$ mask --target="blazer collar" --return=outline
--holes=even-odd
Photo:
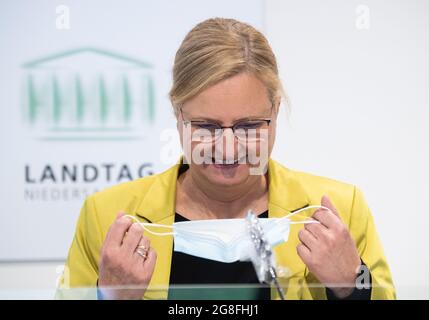
[[[270,159],[268,166],[269,192],[269,217],[280,217],[309,205],[310,202],[307,194],[303,187],[296,177],[294,172],[284,167],[274,160]],[[138,205],[135,214],[151,223],[159,223],[164,220],[174,220],[166,219],[175,215],[175,205],[177,178],[180,170],[183,166],[183,155],[175,165],[157,176],[154,176],[152,184]]]
[[[283,166],[274,160],[270,158],[268,167],[269,189],[269,217],[280,217],[310,205],[310,201],[306,191],[293,171]]]

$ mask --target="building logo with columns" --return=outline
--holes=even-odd
[[[45,140],[98,140],[139,139],[143,137],[155,120],[156,113],[155,102],[155,82],[153,76],[153,66],[149,63],[117,53],[101,49],[88,47],[60,52],[22,64],[23,72],[21,103],[25,122],[34,138]]]

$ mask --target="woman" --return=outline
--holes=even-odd
[[[82,209],[62,280],[62,287],[98,287],[99,297],[119,299],[164,299],[173,297],[167,286],[177,284],[224,283],[229,284],[258,283],[252,263],[245,261],[228,263],[211,260],[173,250],[174,241],[172,237],[145,232],[137,221],[170,226],[175,222],[214,219],[244,218],[249,208],[260,217],[283,217],[292,212],[310,205],[320,204],[324,207],[306,215],[319,222],[303,225],[291,225],[288,241],[274,248],[278,265],[286,267],[288,272],[280,278],[280,283],[286,287],[286,299],[386,299],[395,298],[391,275],[379,241],[371,214],[360,191],[354,186],[328,179],[290,170],[269,158],[274,144],[277,118],[283,90],[280,81],[275,57],[265,37],[251,26],[231,19],[216,18],[204,21],[189,32],[176,54],[173,73],[173,85],[170,94],[185,155],[176,165],[162,173],[119,185],[88,197]],[[278,298],[276,292],[261,288],[258,294],[258,298]],[[362,278],[371,286],[362,288],[358,285]]]

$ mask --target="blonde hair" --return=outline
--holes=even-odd
[[[225,79],[243,72],[248,72],[254,75],[265,84],[270,101],[274,105],[275,101],[283,96],[287,101],[278,73],[276,58],[267,40],[263,34],[248,24],[233,19],[217,18],[212,18],[199,23],[187,34],[177,52],[175,58],[173,70],[173,84],[169,94],[172,105],[176,108],[181,106],[188,100],[194,97],[207,88]]]

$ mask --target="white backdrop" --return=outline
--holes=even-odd
[[[179,146],[170,104],[168,99],[174,55],[186,33],[197,23],[211,16],[232,16],[262,28],[262,0],[244,1],[219,1],[202,4],[197,0],[175,1],[61,1],[40,1],[13,1],[1,3],[0,18],[1,73],[0,78],[0,117],[2,156],[0,187],[0,200],[2,204],[0,231],[0,262],[62,260],[66,257],[72,238],[79,211],[84,199],[88,194],[111,185],[163,170],[178,160],[178,156],[166,157],[160,147]]]
[[[280,125],[274,154],[282,162],[293,168],[337,179],[358,185],[363,191],[372,210],[392,271],[399,298],[428,298],[429,280],[427,273],[429,262],[429,232],[429,209],[424,206],[429,190],[427,183],[429,179],[429,60],[429,2],[416,0],[408,1],[351,1],[331,0],[327,1],[307,0],[302,1],[268,0],[267,5],[267,32],[278,59],[284,84],[292,102],[289,120]],[[365,13],[369,13],[369,29],[364,29]]]
[[[63,1],[5,1],[0,9],[0,143],[2,150],[0,172],[0,199],[3,207],[0,213],[0,291],[7,289],[6,296],[10,296],[12,289],[54,287],[58,265],[66,255],[84,194],[117,182],[118,178],[129,170],[134,179],[141,164],[154,164],[142,170],[144,175],[150,171],[158,172],[170,164],[160,162],[159,146],[174,136],[160,136],[160,130],[174,126],[167,97],[174,53],[186,32],[197,22],[212,16],[229,16],[249,22],[266,33],[277,56],[283,81],[292,102],[291,113],[281,115],[274,157],[292,168],[330,177],[358,185],[364,192],[371,208],[392,270],[399,298],[428,298],[429,281],[425,272],[429,257],[426,245],[429,241],[427,210],[424,206],[428,177],[428,96],[429,10],[428,1],[320,1],[312,0],[208,1],[202,4],[198,1]],[[93,111],[89,105],[106,106],[120,105],[116,110],[122,117],[126,106],[141,117],[140,123],[114,122]],[[99,176],[92,182],[86,182],[83,174],[77,174],[77,182],[61,182],[62,165],[82,171],[89,168],[89,179],[95,167]],[[56,30],[56,7],[59,3],[70,7],[70,30]],[[84,101],[90,110],[80,123],[82,130],[74,130],[76,114],[70,113],[70,105],[79,106]],[[31,127],[32,110],[40,110],[42,117]],[[58,121],[58,105],[64,106],[65,122]],[[27,89],[31,81],[36,83],[33,91]],[[111,165],[110,182],[105,171]],[[29,99],[37,108],[28,108]],[[155,98],[144,100],[153,92]],[[112,140],[113,133],[121,139]],[[99,70],[108,70],[100,76]]]

